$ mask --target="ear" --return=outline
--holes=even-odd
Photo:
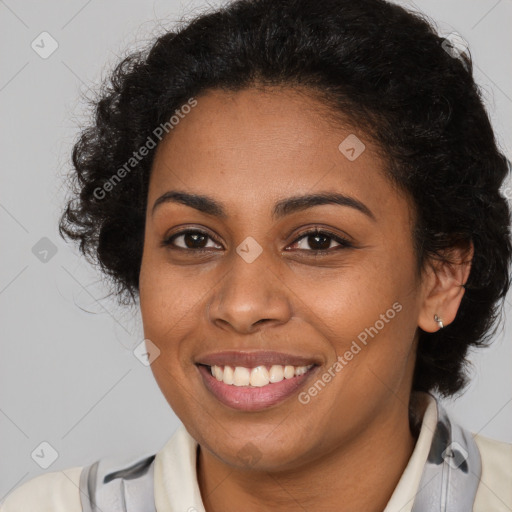
[[[454,321],[465,290],[464,286],[469,276],[474,250],[473,242],[469,242],[467,246],[450,248],[444,254],[447,261],[433,260],[425,272],[423,279],[424,297],[418,320],[418,327],[427,332],[437,332],[440,327],[434,317],[437,315],[445,327]]]

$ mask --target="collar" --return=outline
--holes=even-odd
[[[415,447],[407,465],[386,507],[383,512],[411,512],[414,500],[420,485],[423,470],[427,461],[438,419],[437,403],[435,398],[430,394],[418,392],[412,394],[410,408],[410,418],[413,428],[419,431]]]

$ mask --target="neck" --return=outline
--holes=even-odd
[[[295,510],[302,508],[306,510],[322,510],[382,512],[391,496],[412,454],[416,440],[410,429],[407,407],[397,401],[397,406],[390,416],[388,410],[385,418],[378,417],[357,437],[330,451],[328,455],[291,470],[283,471],[258,471],[237,469],[227,465],[206,450],[199,449],[197,475],[206,512],[237,512],[242,509],[248,512],[253,512],[269,509],[277,512]]]

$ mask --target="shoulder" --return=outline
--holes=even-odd
[[[0,512],[83,512],[82,508],[98,510],[122,509],[122,504],[128,500],[135,510],[147,510],[147,504],[153,501],[153,473],[155,454],[140,456],[116,454],[103,457],[90,465],[42,474],[17,487],[0,505]]]
[[[495,440],[479,435],[473,435],[474,439],[479,449],[482,463],[481,481],[477,493],[475,501],[474,512],[486,512],[490,510],[497,512],[512,510],[512,444],[505,442]]]
[[[74,467],[61,471],[51,472],[40,475],[30,480],[18,487],[8,495],[0,505],[0,512],[82,512],[79,489],[79,484],[82,467]]]

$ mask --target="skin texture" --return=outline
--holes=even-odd
[[[322,102],[292,89],[247,89],[236,93],[214,90],[197,97],[198,104],[158,146],[150,181],[143,257],[140,275],[140,301],[145,336],[162,350],[151,369],[167,401],[200,446],[197,469],[200,488],[207,511],[306,510],[383,511],[414,449],[415,439],[409,428],[408,407],[415,357],[417,328],[436,332],[435,312],[447,326],[455,317],[469,272],[469,264],[429,267],[421,274],[417,270],[411,232],[414,215],[409,199],[395,190],[382,172],[385,164],[370,139],[358,130],[328,122]],[[364,329],[374,325],[397,301],[402,308],[307,405],[298,401],[297,394],[274,406],[258,412],[237,411],[220,403],[205,387],[194,363],[200,355],[217,351],[266,349],[310,356],[320,362],[314,381],[329,369]],[[359,199],[373,214],[374,220],[354,208],[332,204],[316,206],[275,219],[270,214],[276,201],[292,196],[334,191]],[[152,209],[156,199],[170,189],[210,196],[226,208],[225,219],[171,201]],[[196,228],[212,236],[204,241],[207,251],[201,254],[160,245],[164,239],[186,228]],[[354,247],[342,248],[333,238],[323,242],[330,252],[314,256],[315,241],[298,235],[317,226],[348,239]],[[349,161],[337,147],[352,132],[367,146],[355,161]],[[249,235],[262,247],[262,253],[249,264],[235,250]],[[258,454],[250,464],[238,454],[249,446]],[[184,236],[173,242],[186,248]]]

